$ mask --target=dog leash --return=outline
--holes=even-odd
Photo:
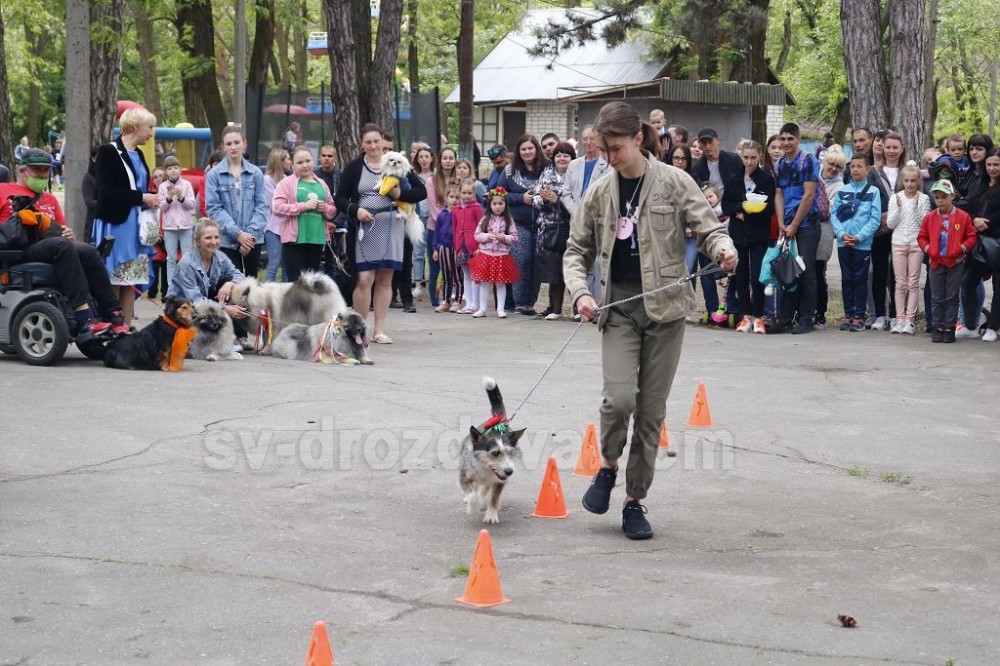
[[[682,277],[675,282],[616,301],[597,308],[597,313],[654,294],[681,286],[701,277],[711,275],[717,278],[718,274],[727,275],[716,262],[712,262],[698,270]],[[573,329],[566,340],[541,374],[539,378],[527,393],[516,408],[507,419],[512,420],[542,382],[560,357],[572,341],[576,334],[585,323],[581,320]]]

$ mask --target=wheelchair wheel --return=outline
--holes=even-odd
[[[77,343],[78,350],[86,357],[93,360],[103,360],[107,349],[107,340],[101,339],[94,339],[83,343]]]
[[[14,321],[13,330],[14,347],[23,361],[30,365],[44,366],[53,364],[62,358],[67,348],[69,341],[68,325],[62,312],[52,304],[42,301],[26,304],[18,313]]]

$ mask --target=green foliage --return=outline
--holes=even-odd
[[[794,121],[810,121],[823,125],[832,125],[839,103],[847,97],[848,91],[840,23],[839,3],[835,0],[776,0],[772,5],[769,30],[768,58],[775,63],[782,48],[783,23],[786,11],[792,12],[792,46],[785,70],[778,75],[797,101],[797,106],[785,108],[786,119]]]

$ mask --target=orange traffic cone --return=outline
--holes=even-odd
[[[332,653],[325,622],[321,621],[317,621],[314,626],[312,636],[305,663],[305,666],[333,666],[334,664]]]
[[[539,495],[533,515],[534,517],[553,518],[564,518],[568,516],[555,457],[549,458]]]
[[[700,382],[697,389],[693,405],[686,425],[694,427],[714,427],[712,421],[706,393],[705,384]]]
[[[659,443],[659,448],[664,449],[669,448],[670,444],[669,440],[668,433],[665,422],[662,423],[661,428]]]
[[[597,473],[600,468],[600,457],[595,428],[593,423],[588,423],[577,462],[572,476],[592,477]]]
[[[479,534],[464,594],[456,600],[462,603],[477,607],[489,607],[511,601],[503,597],[496,565],[494,558],[489,534],[486,529],[482,529]]]

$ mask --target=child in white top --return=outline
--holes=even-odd
[[[515,282],[519,279],[519,272],[515,260],[510,254],[510,248],[518,241],[518,232],[506,204],[507,193],[504,187],[496,187],[488,192],[486,198],[489,210],[483,217],[476,230],[475,238],[479,245],[477,254],[468,263],[472,273],[472,279],[480,286],[479,309],[472,315],[477,318],[485,317],[491,289],[495,284],[496,290],[497,316],[502,319],[507,317],[504,307],[507,284]]]
[[[904,190],[890,196],[888,205],[887,226],[893,230],[891,241],[893,267],[895,274],[895,296],[898,314],[895,323],[891,329],[892,333],[914,334],[919,292],[919,284],[923,254],[917,243],[917,236],[924,218],[931,208],[929,197],[921,191],[922,180],[920,169],[911,161],[900,172]]]

